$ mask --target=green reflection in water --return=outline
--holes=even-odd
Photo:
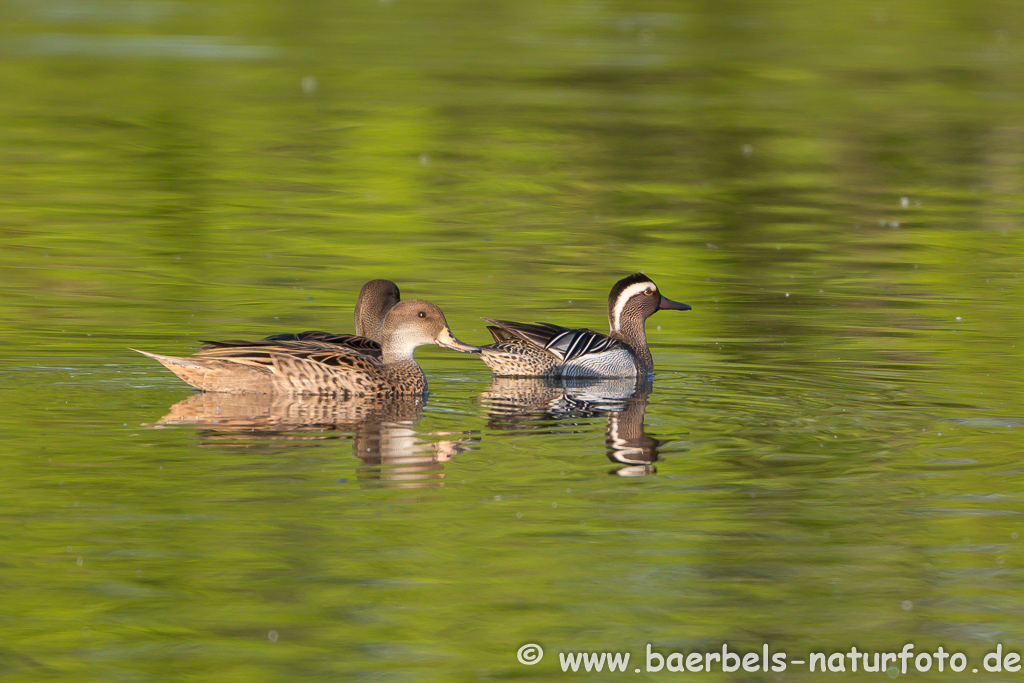
[[[24,680],[371,678],[433,680],[556,676],[559,650],[702,651],[715,649],[809,651],[931,649],[964,650],[974,665],[997,644],[1020,649],[1022,229],[1021,9],[995,1],[896,4],[502,3],[19,3],[4,8],[0,65],[0,213],[0,436],[4,468],[0,671]],[[659,454],[648,477],[609,477],[610,411],[582,409],[495,414],[491,377],[476,359],[421,349],[433,392],[421,412],[361,423],[152,428],[189,390],[126,346],[181,353],[198,340],[315,328],[349,332],[355,293],[368,278],[394,278],[406,294],[439,302],[459,338],[486,342],[482,315],[604,328],[607,288],[622,275],[642,269],[693,312],[652,317],[648,330],[658,372],[642,421]],[[542,644],[548,655],[532,669],[516,663],[515,650],[528,641]]]

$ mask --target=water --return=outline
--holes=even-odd
[[[1022,651],[1022,446],[1022,216],[1024,15],[1015,3],[736,3],[254,3],[97,2],[7,3],[0,45],[0,369],[2,476],[0,671],[12,680],[473,680],[562,677],[559,652],[630,652],[629,673],[581,673],[594,681],[648,676],[647,646],[673,668],[672,652],[786,653],[790,663],[815,653],[960,651],[981,680],[1006,680],[982,666],[986,653]],[[181,355],[202,340],[312,329],[348,332],[358,286],[381,276],[442,307],[456,336],[471,344],[488,341],[482,316],[604,328],[606,292],[618,278],[641,269],[692,312],[659,312],[647,325],[657,376],[647,389],[495,382],[479,359],[430,347],[417,352],[432,387],[426,403],[338,403],[201,396],[129,347]],[[710,680],[818,680],[805,663],[780,671],[689,673]],[[534,642],[545,650],[540,663],[521,665],[516,651]],[[948,680],[950,673],[912,671],[915,680]],[[899,677],[899,659],[880,668]]]

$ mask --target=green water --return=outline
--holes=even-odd
[[[1024,652],[1024,311],[1024,9],[1010,1],[796,2],[174,2],[46,0],[0,4],[0,591],[0,676],[13,681],[604,680],[821,680],[885,675],[813,672],[795,663],[783,671],[646,672],[646,645],[654,652],[787,652],[789,661],[851,650],[965,653],[964,673],[908,672],[914,680],[1015,680],[981,667],[988,651]],[[456,336],[471,344],[489,341],[482,316],[605,328],[605,298],[615,280],[641,269],[692,312],[660,312],[647,323],[657,373],[648,394],[555,387],[495,384],[479,359],[431,347],[417,352],[432,387],[426,404],[353,405],[202,397],[130,347],[183,355],[199,341],[314,329],[348,332],[359,285],[381,276],[442,307]],[[559,652],[630,652],[628,672],[561,673]],[[527,667],[515,655],[528,642],[544,647],[544,659]]]

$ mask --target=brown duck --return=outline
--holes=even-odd
[[[381,329],[381,359],[352,346],[309,339],[206,342],[209,346],[190,357],[177,357],[137,351],[160,362],[190,385],[204,391],[232,393],[330,394],[348,396],[375,396],[421,394],[427,391],[426,377],[412,355],[416,347],[431,343],[462,352],[478,352],[480,348],[465,344],[454,337],[441,310],[435,305],[422,300],[411,299],[395,304],[385,315]]]

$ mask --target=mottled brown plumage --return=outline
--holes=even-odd
[[[190,385],[204,391],[235,393],[332,394],[347,396],[401,395],[424,393],[427,389],[426,378],[412,355],[417,346],[430,343],[465,352],[479,351],[478,347],[465,344],[453,336],[440,309],[429,302],[412,299],[395,304],[384,318],[381,332],[383,340],[380,360],[350,346],[311,340],[265,340],[215,343],[190,357],[177,357],[138,351],[160,362]]]

